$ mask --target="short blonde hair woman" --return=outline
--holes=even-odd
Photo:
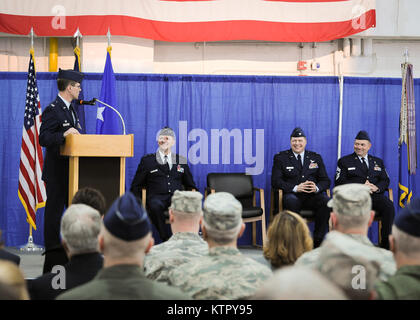
[[[313,241],[311,237],[309,229],[304,219],[296,213],[287,210],[279,213],[274,218],[268,229],[268,240],[263,249],[264,257],[269,260],[273,269],[277,269],[283,266],[294,264],[297,259],[305,252],[312,250],[313,246]]]

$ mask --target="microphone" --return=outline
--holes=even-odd
[[[110,105],[98,99],[95,98],[91,100],[94,101],[96,101],[101,104],[113,110],[119,117],[121,121],[123,129],[123,135],[126,135],[126,132],[125,123],[122,116],[121,116],[120,112]]]
[[[80,105],[95,105],[95,103],[97,99],[95,98],[91,99],[93,100],[76,100],[76,102]]]

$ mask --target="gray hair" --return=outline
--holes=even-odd
[[[337,212],[335,212],[337,216],[337,219],[342,229],[347,230],[345,229],[361,228],[367,226],[369,222],[370,217],[370,213],[371,211],[369,210],[364,213],[364,215],[360,216],[350,216],[345,214],[341,214]]]
[[[412,258],[416,258],[420,259],[420,237],[416,237],[409,234],[401,230],[393,224],[392,229],[392,234],[395,240],[395,245],[397,250],[403,254]]]
[[[83,204],[72,204],[65,212],[61,221],[61,235],[71,253],[76,254],[98,251],[98,237],[101,226],[101,217],[98,211],[87,205]]]

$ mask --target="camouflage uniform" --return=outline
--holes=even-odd
[[[358,255],[361,254],[367,257],[371,260],[379,263],[380,267],[379,280],[385,281],[396,272],[396,264],[392,252],[389,251],[382,248],[375,247],[369,239],[368,237],[360,234],[344,234],[347,236],[355,240],[365,246],[358,246],[357,249],[360,252],[353,252]],[[322,246],[320,247],[305,253],[296,261],[295,265],[311,267],[314,268],[319,260],[321,252],[326,249]],[[327,233],[327,240],[329,236]]]
[[[332,242],[336,238],[342,242],[337,244],[341,250],[350,256],[356,256],[365,258],[369,261],[378,263],[380,267],[379,275],[379,279],[385,281],[396,272],[396,264],[393,255],[390,251],[380,248],[375,247],[366,235],[358,234],[350,234],[334,231],[327,234],[326,241]],[[338,221],[341,217],[365,217],[370,213],[372,206],[372,202],[369,191],[369,187],[361,184],[345,184],[334,188],[333,193],[333,198],[328,202],[328,206],[333,208],[333,212],[338,215]],[[301,265],[313,267],[319,262],[321,256],[327,249],[323,244],[322,246],[304,254],[296,261],[295,265]],[[352,248],[344,248],[347,243]]]
[[[168,275],[170,271],[181,264],[190,262],[193,259],[208,254],[208,244],[197,234],[189,232],[177,232],[169,240],[156,246],[153,246],[150,252],[146,255],[144,265],[146,276],[150,279],[157,280],[163,282],[168,282]]]
[[[241,254],[237,248],[220,246],[211,248],[208,255],[194,260],[175,269],[169,275],[169,284],[179,287],[195,299],[244,299],[252,296],[265,280],[272,275],[272,271],[267,267]]]
[[[194,259],[189,264],[184,264],[169,273],[169,284],[179,287],[195,299],[243,299],[252,296],[265,279],[272,275],[272,271],[267,267],[241,254],[237,248],[232,245],[239,233],[242,225],[242,204],[227,192],[218,192],[208,196],[204,202],[203,211],[203,230],[214,245],[206,256]]]

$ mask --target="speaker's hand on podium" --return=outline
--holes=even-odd
[[[78,130],[72,127],[73,128],[70,128],[66,131],[63,133],[64,138],[65,137],[70,134],[80,134]]]

